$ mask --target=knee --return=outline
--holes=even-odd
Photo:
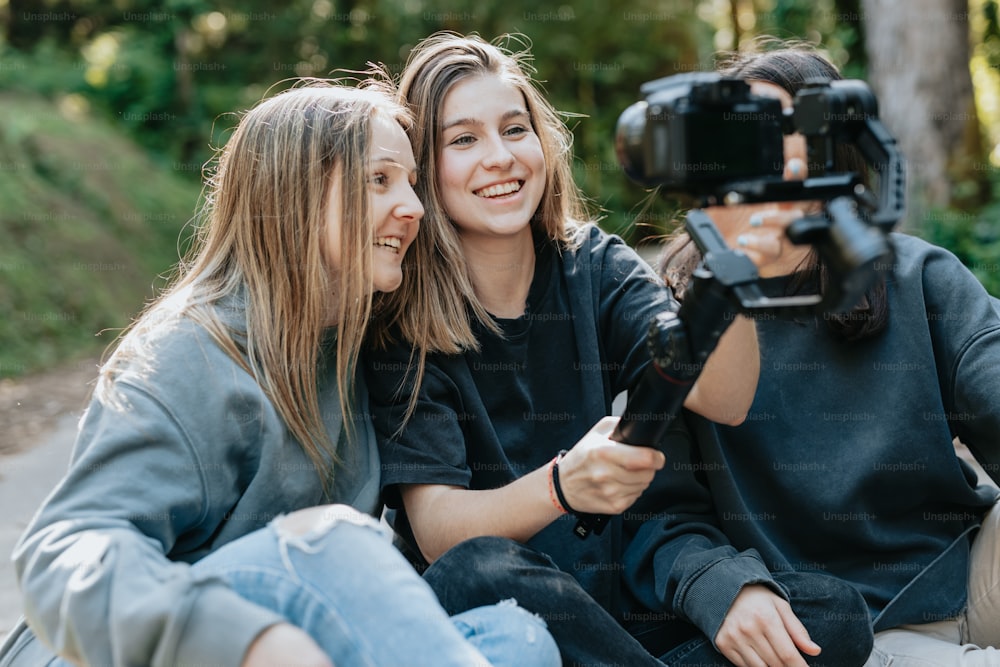
[[[506,663],[527,667],[559,667],[562,663],[558,647],[543,619],[520,606],[514,599],[506,599],[496,604],[479,607],[461,615],[461,619],[474,623],[477,627],[476,635],[480,640],[501,648],[498,652],[502,654]]]
[[[425,577],[432,578],[448,573],[461,572],[463,577],[493,581],[523,576],[528,570],[541,569],[548,571],[558,569],[548,556],[511,539],[493,536],[483,536],[466,540],[453,547],[434,562],[425,573]]]
[[[537,596],[545,588],[562,581],[559,577],[570,577],[561,572],[547,556],[513,540],[497,537],[477,537],[459,543],[430,565],[422,575],[451,613],[475,606],[491,604],[506,598],[520,598],[528,591]]]
[[[377,525],[373,518],[347,505],[339,504],[329,504],[304,508],[276,518],[274,522],[274,527],[279,536],[291,538],[327,532],[338,523],[345,522],[357,525],[368,526]]]

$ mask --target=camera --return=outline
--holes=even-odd
[[[755,295],[753,284],[736,291],[743,310],[789,315],[811,312],[846,312],[858,302],[891,251],[887,235],[902,215],[904,198],[904,168],[894,140],[878,119],[877,99],[865,83],[859,80],[809,81],[796,93],[791,109],[784,110],[779,99],[754,94],[746,81],[713,73],[687,73],[646,82],[640,89],[643,99],[621,112],[614,137],[618,159],[628,177],[645,186],[659,188],[663,193],[692,196],[699,207],[777,201],[820,201],[822,211],[793,223],[786,233],[793,243],[814,245],[833,277],[831,289],[821,296],[765,300]],[[784,136],[796,132],[804,136],[807,145],[808,179],[797,181],[784,180]],[[686,227],[706,258],[710,250],[720,256],[726,248],[710,220],[698,209],[689,212]]]
[[[810,81],[796,94],[791,110],[783,110],[779,99],[753,94],[748,82],[711,73],[688,73],[650,81],[639,89],[644,98],[627,108],[619,117],[615,138],[616,155],[626,174],[636,182],[649,187],[661,187],[665,192],[695,196],[703,205],[789,199],[801,195],[816,195],[824,201],[841,194],[858,198],[857,188],[867,177],[886,178],[878,206],[891,217],[885,223],[891,228],[902,211],[902,165],[892,139],[878,121],[877,100],[866,84],[860,80]],[[783,136],[795,132],[802,134],[807,141],[810,182],[781,184],[784,167]],[[836,172],[838,146],[855,146],[873,173]]]
[[[645,99],[627,108],[619,117],[615,141],[619,161],[630,179],[647,186],[663,186],[666,190],[710,196],[723,184],[744,179],[764,177],[781,177],[783,166],[783,137],[786,118],[778,99],[752,95],[748,84],[742,80],[725,78],[710,73],[689,73],[652,81],[640,87]]]
[[[657,443],[673,418],[653,422],[643,417],[658,412],[675,416],[702,365],[737,312],[752,316],[795,317],[848,312],[859,303],[893,253],[889,233],[901,216],[904,204],[904,165],[895,141],[879,121],[877,100],[866,84],[858,80],[807,81],[786,111],[778,98],[754,95],[748,82],[711,73],[689,73],[648,82],[641,87],[643,99],[627,108],[619,118],[615,141],[618,158],[628,176],[640,184],[659,188],[663,193],[693,196],[702,207],[776,201],[810,202],[811,213],[794,221],[785,231],[791,243],[812,245],[823,263],[826,280],[820,293],[765,296],[756,268],[745,254],[729,247],[706,209],[688,210],[684,227],[703,255],[677,315],[653,318],[646,341],[653,364],[630,397],[614,438],[622,442]],[[808,176],[803,180],[784,180],[784,136],[796,132],[804,136],[807,146]]]

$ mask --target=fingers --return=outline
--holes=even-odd
[[[754,211],[734,239],[733,247],[744,252],[759,269],[769,266],[780,261],[790,242],[785,234],[787,227],[794,221],[802,217],[803,213],[800,208],[775,208],[763,210]]]
[[[805,161],[797,157],[786,160],[783,176],[785,180],[805,180],[808,176],[808,170]]]
[[[778,607],[778,612],[781,617],[789,636],[800,651],[808,655],[813,656],[819,655],[821,651],[821,647],[811,640],[808,631],[794,613],[789,605],[787,604]]]
[[[656,471],[664,467],[666,460],[662,452],[652,448],[627,445],[608,439],[618,422],[618,418],[605,418],[592,428],[563,458],[559,467],[560,486],[569,503],[575,510],[592,513],[617,514],[624,511],[634,503],[654,478]]]
[[[778,258],[783,250],[782,240],[778,234],[773,232],[740,234],[736,240],[736,247],[748,255],[758,266],[763,259]]]
[[[743,588],[732,605],[716,637],[716,646],[731,661],[740,666],[749,667],[808,667],[799,650],[803,646],[818,649],[808,638],[808,634],[795,616],[787,602],[762,585],[748,585]],[[803,642],[800,646],[795,640],[796,636]]]
[[[595,424],[574,449],[581,448],[587,450],[593,450],[593,455],[596,459],[622,468],[627,471],[653,471],[661,469],[665,463],[665,455],[655,448],[627,445],[609,439],[619,421],[619,417],[605,417]]]

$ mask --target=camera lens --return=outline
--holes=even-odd
[[[648,176],[645,167],[644,137],[646,128],[647,102],[639,101],[626,108],[620,115],[617,123],[615,137],[615,148],[618,161],[623,168],[627,176],[638,183],[646,185]]]

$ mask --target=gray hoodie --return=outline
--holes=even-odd
[[[198,577],[188,566],[229,542],[260,528],[278,515],[325,502],[341,502],[373,515],[379,511],[379,464],[363,386],[358,386],[359,446],[337,448],[344,465],[337,468],[331,497],[326,497],[315,469],[255,379],[228,357],[201,326],[183,317],[159,328],[143,356],[118,378],[111,393],[115,400],[93,398],[82,420],[68,473],[39,510],[13,553],[30,629],[22,622],[0,652],[0,665],[41,664],[51,655],[31,633],[69,659],[91,665],[163,665],[186,664],[237,665],[257,633],[281,618],[245,600],[218,580]],[[338,440],[343,426],[331,347],[319,370],[320,408],[331,438]]]

